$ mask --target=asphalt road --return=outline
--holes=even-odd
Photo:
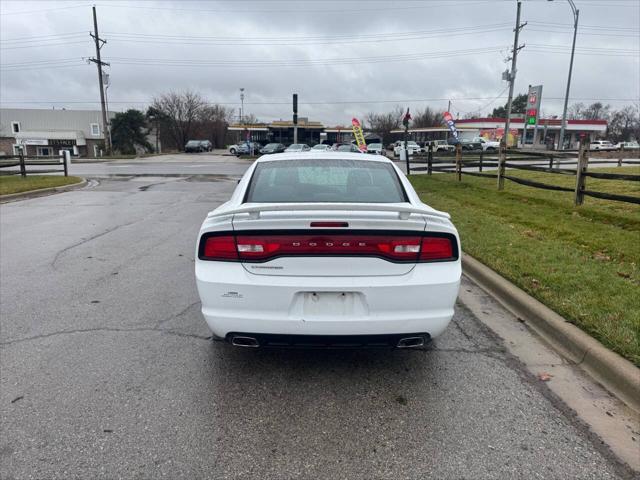
[[[209,340],[210,333],[201,317],[193,272],[195,237],[205,213],[227,199],[236,183],[231,179],[212,182],[193,179],[140,177],[102,180],[86,189],[0,205],[0,301],[0,478],[287,478],[590,479],[631,478],[631,474],[617,463],[597,438],[539,381],[530,375],[462,304],[449,330],[428,349],[415,351],[259,351],[236,349]]]

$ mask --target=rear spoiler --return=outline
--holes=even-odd
[[[315,203],[267,203],[263,204],[244,204],[238,207],[220,211],[213,211],[208,214],[208,218],[237,214],[249,214],[251,218],[259,219],[262,212],[286,211],[298,210],[313,211],[333,210],[360,211],[382,211],[397,212],[400,219],[408,219],[411,214],[416,214],[440,218],[449,219],[450,215],[448,213],[412,206],[393,204],[323,203],[321,204]]]

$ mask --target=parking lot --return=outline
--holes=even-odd
[[[239,349],[212,342],[200,312],[193,272],[196,233],[206,213],[227,199],[235,186],[235,177],[140,176],[101,177],[84,189],[0,206],[2,296],[0,404],[1,422],[0,452],[1,478],[235,478],[246,476],[269,478],[631,478],[604,446],[543,384],[527,372],[506,350],[501,340],[489,331],[461,303],[448,332],[423,351],[258,351]]]

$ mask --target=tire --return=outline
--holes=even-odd
[[[237,151],[235,148],[232,148],[228,151],[233,155],[235,155]]]

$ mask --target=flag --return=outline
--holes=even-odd
[[[444,112],[443,116],[446,124],[451,132],[455,139],[458,140],[458,132],[452,115],[448,112]]]
[[[352,127],[354,136],[359,149],[363,152],[367,152],[367,146],[363,134],[360,122],[357,118],[352,118]]]

